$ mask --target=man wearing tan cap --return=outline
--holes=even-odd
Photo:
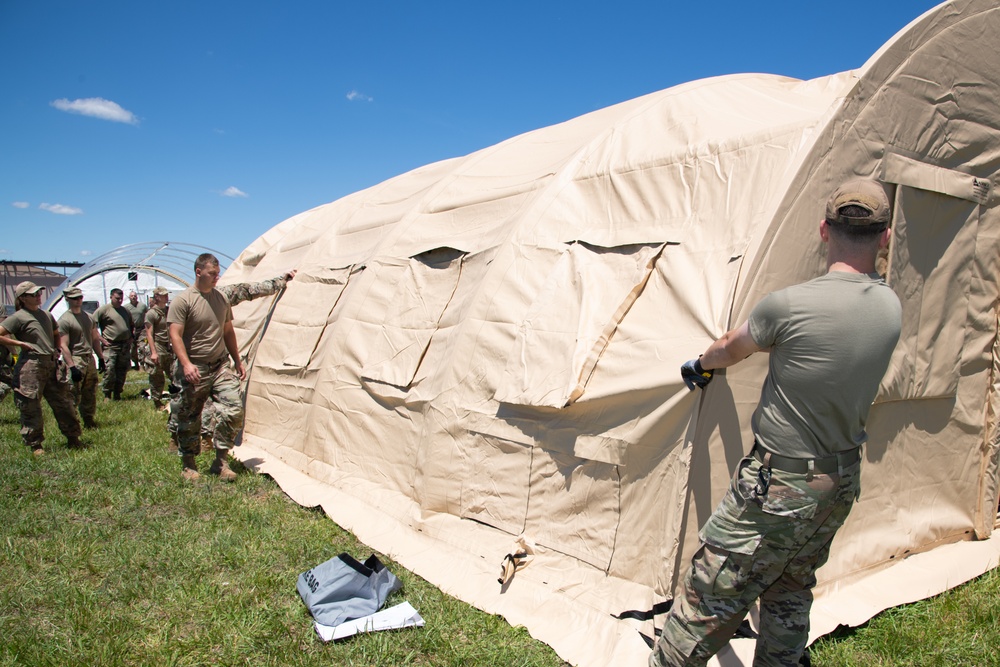
[[[85,428],[96,428],[97,387],[99,382],[99,377],[94,355],[102,352],[102,343],[94,320],[82,309],[83,291],[76,286],[64,289],[63,294],[69,308],[58,320],[59,332],[66,341],[78,371],[73,373],[73,395]]]
[[[166,382],[165,378],[169,376],[175,358],[172,349],[167,321],[169,293],[166,288],[159,286],[153,289],[153,305],[145,314],[144,330],[149,350],[149,376],[150,396],[157,410],[166,410],[166,406],[163,402],[162,397]]]
[[[60,430],[67,439],[67,446],[71,448],[83,447],[80,441],[81,427],[77,418],[66,367],[73,373],[75,363],[66,343],[61,337],[53,316],[40,308],[43,289],[28,280],[16,285],[15,292],[17,311],[0,324],[0,344],[20,348],[17,363],[14,368],[14,400],[20,412],[21,434],[24,443],[37,455],[43,454],[44,431],[41,398],[45,398],[53,412]],[[65,366],[56,363],[61,353]]]
[[[901,308],[898,298],[875,271],[876,256],[890,240],[891,209],[888,196],[880,182],[855,179],[838,188],[830,198],[818,232],[828,251],[826,275],[770,294],[756,305],[747,321],[710,345],[703,355],[682,365],[681,375],[690,390],[707,388],[716,370],[726,368],[761,350],[769,353],[769,368],[751,424],[754,440],[749,454],[740,461],[727,494],[701,529],[701,541],[648,661],[651,666],[701,666],[730,640],[756,600],[760,600],[760,628],[753,665],[798,665],[807,642],[815,572],[827,559],[834,535],[845,521],[860,490],[861,447],[867,438],[864,424],[900,334]]]

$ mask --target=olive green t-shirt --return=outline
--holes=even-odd
[[[42,355],[51,355],[55,354],[54,335],[56,323],[52,315],[47,311],[39,309],[33,311],[23,308],[2,321],[0,326],[18,340],[29,343],[34,347],[34,351]]]
[[[189,287],[174,299],[170,306],[167,317],[168,324],[178,323],[184,326],[183,340],[188,357],[192,363],[206,364],[213,363],[225,357],[227,353],[223,336],[225,322],[232,321],[232,312],[230,304],[219,290],[213,288],[209,293],[203,294],[194,287]]]
[[[800,458],[819,458],[858,447],[867,440],[865,426],[869,411],[900,334],[902,308],[894,292],[877,275],[831,272],[816,279],[769,294],[753,310],[749,318],[750,334],[757,345],[770,351],[769,369],[751,425],[755,436],[764,448],[779,455]]]
[[[162,309],[158,306],[154,306],[148,310],[145,316],[145,323],[149,325],[152,329],[152,333],[155,346],[159,349],[164,350],[170,347],[169,332],[167,318],[167,309]]]
[[[74,357],[92,357],[94,353],[93,344],[93,331],[96,326],[90,315],[82,311],[78,315],[66,310],[60,317],[58,321],[59,334],[67,338],[69,348]]]
[[[150,307],[140,301],[134,307],[129,300],[122,305],[129,313],[132,319],[133,324],[137,332],[143,331],[145,316]]]
[[[111,303],[107,303],[96,310],[92,317],[100,328],[103,339],[104,338],[112,343],[125,343],[131,335],[132,331],[131,314],[123,307],[115,308]]]

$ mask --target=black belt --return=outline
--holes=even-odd
[[[810,472],[810,463],[812,472],[827,473],[835,473],[860,461],[860,446],[831,456],[813,459],[807,459],[788,457],[775,454],[764,449],[755,441],[751,454],[759,461],[764,463],[766,455],[770,455],[768,462],[769,467],[788,472],[803,474]]]

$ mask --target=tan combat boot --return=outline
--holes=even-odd
[[[182,478],[188,481],[193,481],[199,479],[200,476],[197,470],[197,464],[194,455],[184,455],[182,458]]]
[[[224,449],[215,449],[216,458],[209,470],[210,474],[218,475],[221,480],[228,482],[234,482],[237,478],[236,473],[232,471],[228,465],[228,450]]]

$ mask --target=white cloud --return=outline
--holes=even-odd
[[[372,102],[373,98],[360,92],[356,90],[351,90],[345,97],[350,101],[357,101]]]
[[[68,206],[60,204],[53,204],[43,203],[39,205],[40,209],[48,211],[55,214],[64,215],[78,215],[83,213],[82,209],[75,207]]]
[[[93,254],[92,251],[86,250],[84,250],[80,252],[80,255],[86,257],[86,256],[90,256]]]
[[[230,186],[225,190],[221,192],[222,196],[230,197],[235,198],[245,198],[249,196],[248,194],[242,191],[238,188],[234,186]]]
[[[63,98],[51,102],[51,106],[63,111],[115,122],[139,125],[139,120],[133,113],[123,108],[115,102],[101,98],[91,98],[71,100]]]
[[[23,209],[27,209],[30,205],[28,202],[18,201],[14,202],[12,202],[12,206],[16,208]]]

